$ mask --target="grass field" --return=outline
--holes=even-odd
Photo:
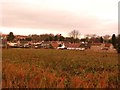
[[[21,88],[25,88],[23,87],[30,88],[109,88],[114,88],[118,87],[119,80],[118,79],[118,55],[115,53],[110,53],[106,52],[102,53],[85,51],[63,50],[42,49],[41,49],[3,49],[2,54],[2,84],[3,88],[14,88],[12,87]]]

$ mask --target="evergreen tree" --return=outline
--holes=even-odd
[[[49,48],[53,49],[53,46],[50,44]]]
[[[24,40],[28,41],[32,41],[32,38],[30,37],[28,37]]]
[[[103,39],[101,35],[100,40],[100,42],[103,43]]]
[[[54,38],[54,41],[58,41],[58,37],[57,34]]]
[[[15,37],[13,33],[14,32],[10,32],[7,37],[7,41],[13,41]]]
[[[60,36],[59,40],[62,41],[64,41],[65,38],[62,36]]]
[[[120,34],[118,35],[117,44],[117,52],[120,53]]]
[[[115,34],[113,34],[112,37],[112,43],[114,47],[115,48],[116,48],[117,40]]]
[[[49,36],[49,41],[52,41],[54,37],[53,36]]]

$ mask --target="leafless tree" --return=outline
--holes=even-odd
[[[80,34],[78,30],[74,30],[70,32],[69,35],[69,36],[75,38],[73,39],[77,39]]]

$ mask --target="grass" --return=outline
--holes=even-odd
[[[82,51],[66,50],[43,49],[3,49],[2,62],[2,84],[3,88],[14,88],[12,87],[21,88],[117,88],[118,86],[119,81],[118,76],[118,56],[116,53],[100,52],[95,53],[97,52]]]

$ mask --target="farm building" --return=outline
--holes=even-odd
[[[102,43],[93,43],[92,45],[91,43],[91,48],[89,48],[93,51],[100,51],[104,46],[104,44]]]
[[[101,52],[106,51],[111,52],[115,51],[115,50],[112,44],[108,43],[94,43],[90,45],[92,46],[91,47],[90,50],[95,51]]]

